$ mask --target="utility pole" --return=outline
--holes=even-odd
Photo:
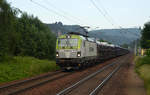
[[[137,54],[137,41],[135,41],[134,52],[136,56]]]

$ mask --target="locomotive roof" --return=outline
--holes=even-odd
[[[99,45],[112,47],[116,47],[121,48],[120,46],[112,44],[110,44],[106,42],[101,42],[95,39],[96,38],[91,38],[87,36],[83,35],[80,35],[80,33],[76,33],[72,32],[71,34],[71,32],[60,36],[59,38],[67,37],[65,36],[67,35],[71,35],[75,36],[80,37],[80,39],[88,41],[97,43]]]
[[[90,37],[87,35],[76,32],[70,32],[66,34],[72,34],[81,36],[86,37]]]

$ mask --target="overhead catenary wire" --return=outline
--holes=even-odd
[[[118,25],[116,25],[114,22],[116,21],[108,13],[105,8],[102,6],[102,4],[101,4],[101,8],[103,8],[101,9],[96,5],[96,3],[94,2],[94,0],[90,0],[93,5],[99,12],[102,15],[104,16],[105,19],[115,28],[116,28],[115,25],[120,29],[126,30],[126,31],[124,31],[124,33],[127,31],[129,32],[128,30],[121,27],[120,25],[118,26]],[[121,32],[122,30],[120,30],[120,32],[124,37],[123,32]],[[133,34],[139,37],[139,35],[136,34],[131,32]],[[99,1],[100,4],[101,2]],[[103,9],[103,11],[102,10]],[[104,12],[103,12],[104,11]]]
[[[84,21],[81,19],[73,15],[72,15],[69,13],[63,10],[58,8],[48,0],[42,0],[45,1],[46,4],[51,5],[51,7],[52,7],[61,13],[65,14],[66,16],[66,13],[68,17],[69,15],[69,17],[78,21],[81,23],[83,23],[83,22],[87,25],[93,26],[91,25],[85,21]]]
[[[104,12],[105,14],[112,22],[113,23],[117,24],[113,18],[112,19],[111,15],[108,14],[110,13],[108,13],[103,5],[100,0],[97,0],[97,1],[100,5],[100,6]],[[107,8],[107,10],[108,10],[108,9]]]
[[[100,6],[101,4],[101,9],[98,7],[94,1],[95,0],[90,0],[94,7],[98,10],[101,15],[103,15],[106,20],[113,26],[117,25],[115,24],[115,20],[110,16],[104,7],[101,3],[100,0],[99,1]],[[120,25],[119,28],[121,27]]]
[[[113,22],[120,28],[118,29],[122,29],[125,30],[124,33],[126,32],[127,34],[126,30],[127,31],[139,37],[140,37],[138,34],[131,32],[127,29],[123,28],[122,26],[117,24],[117,23],[111,16],[110,14],[109,16],[109,14],[106,10],[104,6],[102,4],[100,0],[98,0],[100,5],[101,5],[102,10],[103,9],[105,13],[111,20]],[[108,9],[107,8],[107,10],[108,10]],[[123,32],[122,31],[122,33],[123,33]]]
[[[90,26],[90,29],[91,27],[97,27],[97,26],[90,25],[90,24],[80,19],[78,17],[74,16],[71,15],[70,13],[68,17],[68,13],[64,11],[62,9],[59,9],[51,3],[48,1],[47,3],[52,5],[51,5],[55,10],[51,9],[39,3],[32,0],[30,0],[33,3],[39,6],[42,8],[46,9],[47,11],[54,13],[54,14],[58,15],[59,17],[62,17],[71,22],[74,22],[76,25],[87,26],[89,27]],[[56,9],[60,12],[57,12]],[[82,24],[81,22],[85,22]],[[67,14],[67,17],[66,14]],[[64,13],[62,14],[62,13]],[[45,0],[46,1],[46,0]],[[63,15],[64,14],[64,15]]]
[[[91,2],[98,11],[100,14],[100,15],[104,16],[104,17],[111,25],[115,27],[115,25],[107,18],[106,14],[103,13],[103,12],[96,4],[93,0],[90,0]]]
[[[32,0],[30,0],[31,2],[47,10],[48,11],[53,13],[61,17],[62,17],[71,22],[74,22],[76,24],[80,24],[80,21],[82,21],[78,18],[74,16],[69,16],[69,17],[60,13],[61,12],[58,12],[54,10],[50,9],[43,5],[39,3]],[[115,20],[112,20],[112,17],[111,20],[107,17],[111,17],[106,10],[105,9],[103,6],[103,10],[105,10],[105,13],[103,13],[103,12],[96,4],[93,0],[91,0],[92,3],[98,10],[105,18],[110,24],[116,28],[114,23],[112,22]],[[61,10],[57,8],[53,5],[51,4],[54,8],[64,13],[65,14],[66,14],[66,12]],[[123,28],[120,26],[119,25],[120,29],[125,29]],[[46,1],[47,1],[48,0],[46,0]],[[49,4],[50,4],[50,3],[49,2]],[[67,14],[68,14],[68,13],[67,12]],[[108,16],[108,15],[109,15],[110,16]],[[71,17],[71,18],[70,19],[70,17]],[[72,18],[73,18],[73,19],[72,20]],[[121,31],[121,33],[122,33],[122,32]]]
[[[100,15],[104,16],[104,17],[114,28],[116,28],[114,23],[112,23],[112,21],[107,18],[107,16],[106,16],[106,12],[104,14],[103,11],[96,5],[96,3],[94,2],[94,0],[90,0],[93,5],[98,11],[100,13]],[[122,33],[122,32],[120,32],[122,34],[122,36],[124,36]],[[107,11],[105,10],[105,11]],[[104,8],[103,8],[104,9]],[[108,14],[108,13],[107,13]]]
[[[119,29],[122,29],[127,31],[127,29],[123,28],[119,25],[118,25],[114,19],[113,19],[111,15],[109,15],[109,14],[106,10],[106,9],[103,5],[100,0],[97,0],[100,5],[100,6],[104,12],[107,17],[110,18],[110,19],[112,22],[113,23],[117,26],[118,26]],[[107,8],[107,10],[108,10],[108,9]],[[125,31],[124,30],[124,32],[125,32]],[[129,31],[128,30],[128,32],[129,32]]]
[[[76,21],[72,19],[71,19],[68,17],[57,12],[51,9],[50,9],[43,5],[39,3],[32,0],[30,0],[31,2],[41,7],[42,8],[46,9],[46,10],[55,14],[61,17],[62,17],[67,20],[71,22],[75,22],[73,23],[78,24],[80,23]]]

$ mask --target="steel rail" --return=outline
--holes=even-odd
[[[56,80],[61,78],[72,74],[73,73],[66,73],[66,74],[59,76],[55,78],[43,81],[36,84],[34,84],[30,86],[17,90],[16,90],[12,92],[7,93],[7,95],[15,95],[22,92],[35,87],[39,86],[52,81]]]
[[[98,72],[93,73],[90,75],[81,80],[69,87],[63,90],[56,94],[57,95],[64,95],[68,93],[74,89],[72,88],[75,88],[86,81],[94,77],[95,76],[109,67],[117,63],[115,62],[111,64],[109,64],[107,65],[97,71]]]
[[[101,83],[88,95],[97,95],[97,94],[108,81],[120,68],[123,63],[122,63],[114,69]]]
[[[25,80],[19,81],[19,82],[8,85],[0,86],[0,90],[1,90],[11,87],[18,85],[22,85],[21,84],[33,81],[37,80],[51,76],[55,75],[63,71],[57,71],[55,72],[50,74],[46,74],[46,75],[33,78]]]
[[[106,77],[93,91],[88,95],[97,95],[98,93],[108,81],[120,68],[123,64],[123,61],[122,61],[119,66],[118,66],[107,76]],[[125,60],[127,58],[126,56]]]

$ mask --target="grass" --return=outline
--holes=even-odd
[[[136,61],[135,59],[136,64],[135,69],[139,76],[144,80],[144,84],[147,91],[147,95],[150,95],[150,57],[146,56],[144,57],[136,57]]]
[[[33,57],[22,57],[18,56],[13,58],[12,59],[1,62],[0,63],[0,83],[8,82],[10,81],[17,80],[33,76],[38,75],[42,73],[45,73],[46,72],[58,70],[60,68],[56,65],[55,61],[44,60],[40,60]]]

